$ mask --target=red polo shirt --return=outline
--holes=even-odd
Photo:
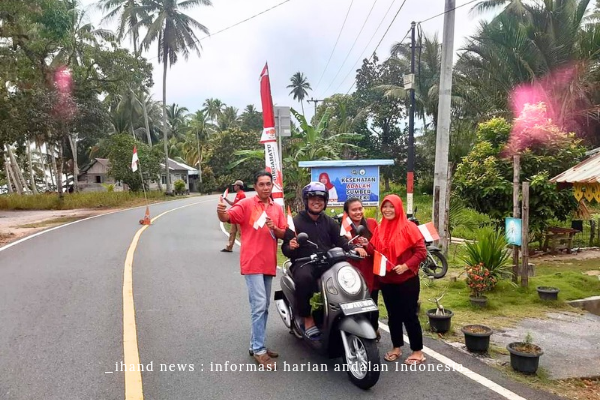
[[[286,227],[286,219],[280,206],[276,204],[270,199],[267,205],[261,202],[258,196],[253,196],[255,197],[242,199],[233,206],[227,211],[230,218],[230,223],[239,224],[241,232],[242,243],[240,253],[240,266],[242,275],[254,274],[276,275],[277,257],[277,240],[272,236],[271,231],[265,224],[262,228],[254,229],[252,220],[253,216],[259,216],[264,210],[277,227],[283,229]]]
[[[234,205],[240,201],[241,200],[245,198],[246,198],[245,194],[243,190],[238,190],[235,198],[233,203]]]

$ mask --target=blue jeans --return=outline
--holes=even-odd
[[[255,354],[259,355],[266,352],[265,340],[266,332],[266,328],[273,276],[269,276],[261,274],[252,274],[250,275],[245,275],[246,282],[248,290],[249,300],[251,311],[251,318],[252,326],[251,333],[250,348]]]

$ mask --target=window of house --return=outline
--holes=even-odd
[[[167,181],[166,183],[166,175],[162,175],[161,178],[162,184],[165,185],[166,185]]]
[[[100,175],[96,175],[95,178],[95,182],[98,183],[102,183],[102,177]]]

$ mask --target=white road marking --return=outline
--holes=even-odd
[[[426,354],[432,357],[454,369],[457,372],[488,388],[509,400],[526,400],[526,399],[488,379],[467,368],[445,356],[425,346],[424,346],[422,351]],[[379,327],[383,330],[389,333],[389,327],[385,324],[379,321]],[[404,341],[408,343],[409,342],[408,337],[404,335]]]

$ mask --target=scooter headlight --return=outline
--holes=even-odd
[[[339,284],[342,289],[349,294],[352,295],[359,293],[362,283],[359,273],[351,266],[344,266],[338,271],[337,278]]]

